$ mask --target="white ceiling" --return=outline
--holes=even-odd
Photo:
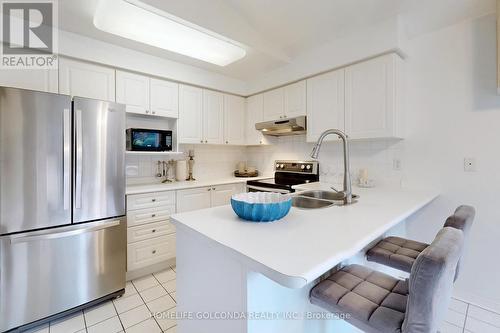
[[[142,0],[146,3],[244,44],[248,47],[247,56],[241,60],[224,67],[209,64],[100,31],[93,26],[93,14],[98,0],[60,0],[59,13],[61,29],[143,52],[203,68],[243,80],[251,80],[257,76],[292,62],[295,57],[339,37],[344,36],[400,14],[405,19],[408,36],[412,36],[453,23],[464,18],[488,12],[495,8],[495,0],[181,0]]]

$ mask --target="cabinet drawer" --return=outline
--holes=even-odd
[[[145,267],[157,263],[174,258],[175,256],[175,234],[171,234],[169,235],[163,236],[134,243],[127,246],[127,270],[129,271]]]
[[[135,242],[166,235],[171,234],[175,232],[175,228],[173,224],[168,221],[164,221],[160,222],[150,223],[143,225],[127,228],[127,241],[129,244]]]
[[[165,207],[160,207],[144,209],[137,210],[127,211],[127,223],[128,227],[154,222],[163,221],[168,220],[175,211],[175,206],[163,206]]]
[[[175,205],[175,191],[167,191],[165,192],[156,192],[143,194],[131,195],[127,195],[127,210],[132,210],[170,205]]]

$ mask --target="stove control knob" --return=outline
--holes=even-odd
[[[280,168],[280,164],[276,164],[276,169],[279,169]]]
[[[280,167],[282,169],[284,169],[285,165],[283,164],[281,164]]]
[[[307,167],[305,165],[301,165],[300,169],[301,167],[301,170],[303,170]]]
[[[312,169],[311,168],[311,165],[307,165],[306,168],[308,170]]]

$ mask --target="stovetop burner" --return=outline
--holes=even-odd
[[[272,191],[278,189],[283,191],[279,192],[294,192],[292,186],[306,183],[319,181],[319,167],[318,162],[314,161],[275,161],[275,172],[274,179],[251,181],[247,181],[247,186],[249,191]]]

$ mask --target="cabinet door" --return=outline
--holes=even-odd
[[[111,68],[79,61],[62,58],[59,61],[59,93],[64,94],[107,101],[115,101],[115,70]]]
[[[203,138],[205,143],[214,144],[222,144],[224,131],[223,130],[224,101],[223,94],[218,92],[207,90],[203,90]]]
[[[282,119],[284,116],[284,88],[279,88],[263,93],[264,117],[264,121],[270,121]]]
[[[179,213],[201,209],[207,208],[211,208],[211,195],[212,187],[203,187],[201,188],[189,189],[177,191],[177,213]]]
[[[307,141],[312,142],[316,141],[321,133],[328,129],[337,129],[344,130],[344,69],[341,69],[311,78],[307,80]],[[336,140],[335,136],[329,136],[326,140]]]
[[[203,143],[202,129],[203,119],[202,121],[203,109],[203,93],[202,89],[185,85],[179,85],[179,118],[178,122],[179,142],[182,143]]]
[[[395,67],[398,56],[391,54],[360,63],[346,68],[346,76],[345,80],[346,84],[346,131],[351,139],[357,139],[391,137],[395,135],[395,98],[396,94],[395,89]]]
[[[211,196],[212,194],[211,201],[211,206],[214,207],[230,204],[231,196],[235,194],[243,192],[242,184],[229,184],[227,185],[216,185],[212,187]]]
[[[116,101],[119,103],[126,104],[126,110],[127,112],[143,114],[150,114],[149,104],[150,104],[149,78],[145,76],[122,71],[116,71]]]
[[[179,114],[179,85],[176,83],[152,78],[150,81],[150,91],[151,111],[153,115],[174,118],[178,118]]]
[[[241,145],[245,144],[245,99],[242,97],[231,95],[224,95],[224,143],[227,144]]]
[[[306,81],[304,80],[284,87],[284,106],[285,110],[284,113],[287,118],[293,117],[302,116],[306,115]]]
[[[255,124],[263,121],[264,118],[263,113],[263,94],[259,94],[246,98],[246,105],[245,136],[247,145],[256,145],[267,144],[267,140],[265,136],[259,131],[255,129]]]
[[[58,93],[58,74],[57,70],[36,70],[22,69],[24,70],[16,69],[0,69],[0,86],[12,87],[45,92]]]

